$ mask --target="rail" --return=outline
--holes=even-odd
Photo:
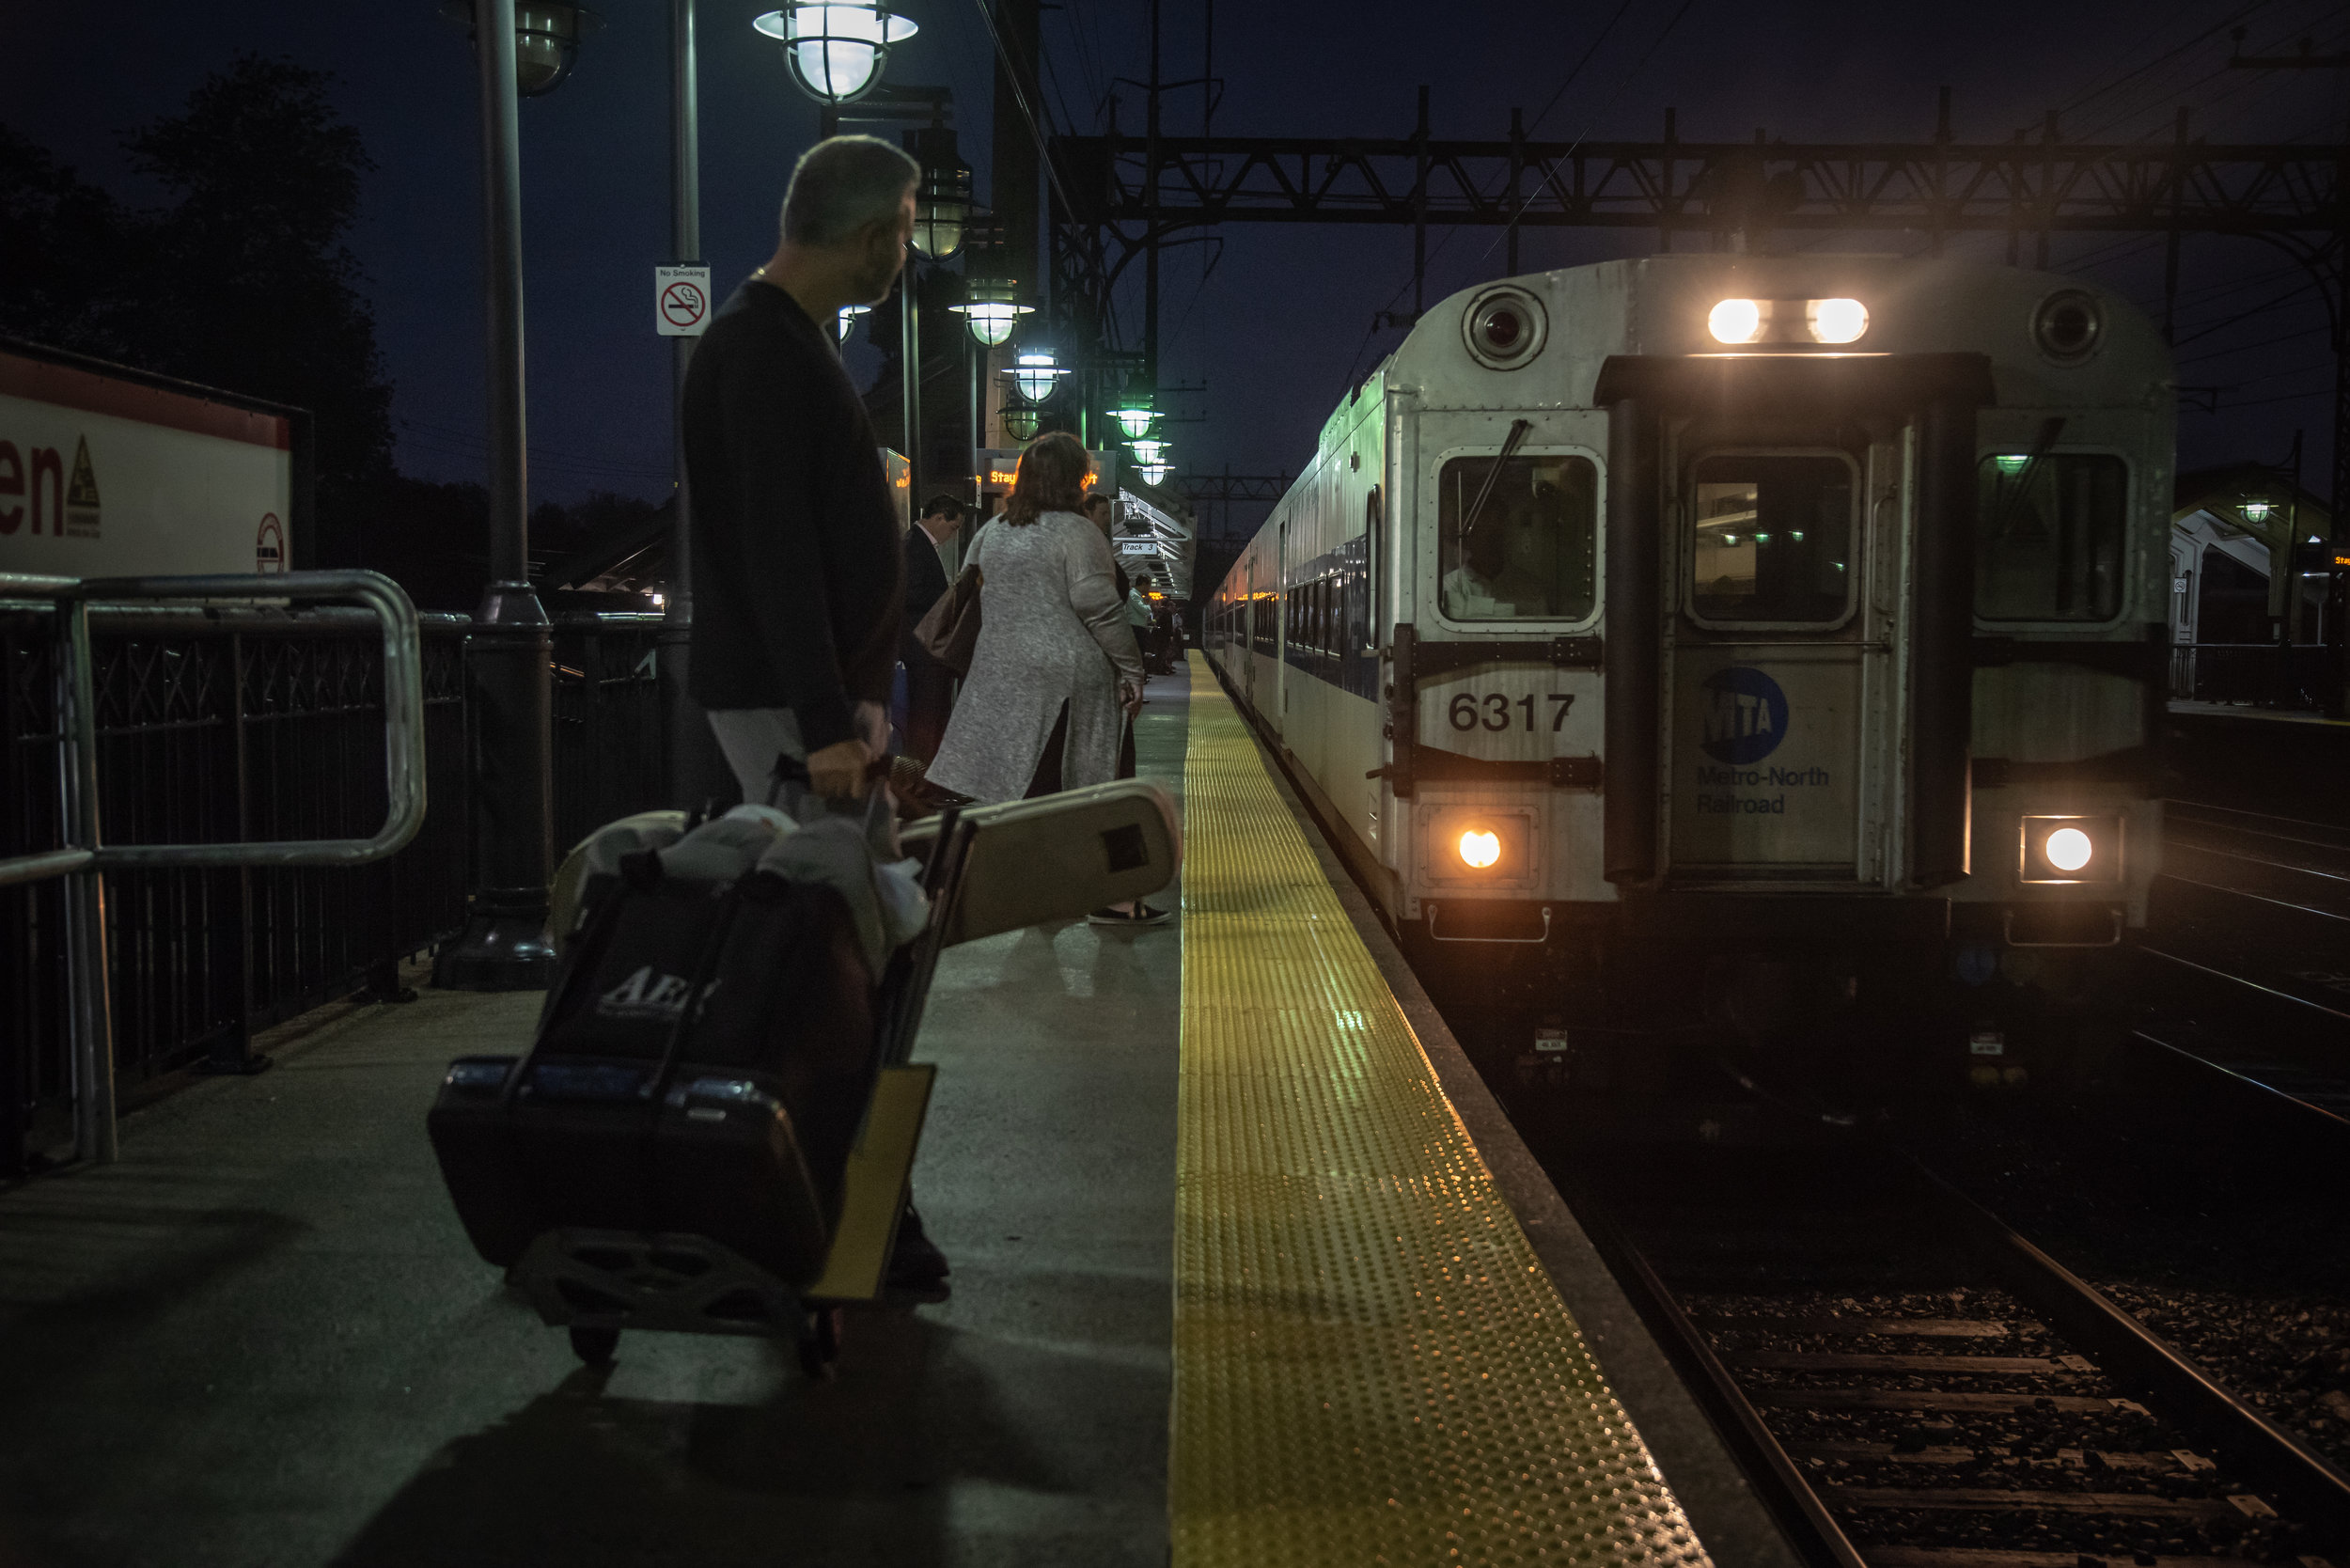
[[[355,866],[390,856],[415,837],[426,817],[421,634],[417,614],[404,591],[387,578],[369,572],[312,572],[281,574],[78,579],[0,572],[0,600],[48,602],[55,616],[60,809],[67,845],[0,861],[0,886],[67,878],[67,938],[76,1156],[103,1163],[117,1157],[114,1056],[105,921],[105,875],[110,869]],[[221,843],[105,844],[100,824],[97,709],[90,642],[92,604],[180,601],[215,603],[355,600],[382,625],[386,820],[371,837]]]

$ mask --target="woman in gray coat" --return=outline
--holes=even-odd
[[[1080,513],[1089,456],[1073,435],[1058,431],[1037,439],[1025,451],[1005,513],[980,529],[964,561],[980,570],[980,629],[968,673],[928,778],[933,784],[986,803],[1022,798],[1066,704],[1067,725],[1060,776],[1065,789],[1109,781],[1115,774],[1122,721],[1138,708],[1145,678],[1141,658],[1115,587],[1115,564],[1104,536]]]

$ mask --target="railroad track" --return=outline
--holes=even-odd
[[[2152,890],[2148,931],[2134,942],[2152,1014],[2136,1037],[2160,1065],[2262,1095],[2306,1113],[2304,1131],[2350,1134],[2350,829],[2176,801],[2166,804],[2165,868]]]
[[[1809,1559],[1839,1568],[2086,1568],[2091,1565],[2350,1564],[2350,1480],[2036,1247],[1906,1156],[1852,1139],[1790,1153],[1682,1155],[1632,1174],[1623,1164],[1559,1172],[1598,1243]]]

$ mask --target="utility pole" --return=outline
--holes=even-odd
[[[475,31],[480,86],[490,511],[489,580],[474,620],[468,662],[476,704],[475,874],[466,930],[436,962],[434,984],[446,988],[492,991],[543,988],[552,977],[555,956],[546,931],[551,867],[551,624],[528,580],[525,354],[514,0],[475,0]]]
[[[1161,0],[1150,0],[1150,55],[1147,116],[1146,180],[1155,198],[1158,173],[1161,129]],[[1144,380],[1152,387],[1158,385],[1159,361],[1160,231],[1155,225],[1147,231],[1145,259]]]

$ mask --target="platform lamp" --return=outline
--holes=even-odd
[[[472,623],[467,660],[475,700],[474,872],[463,933],[436,957],[434,984],[446,988],[491,991],[543,988],[552,979],[556,956],[546,930],[552,870],[551,624],[529,579],[518,102],[519,96],[543,94],[561,85],[575,62],[578,44],[598,20],[582,7],[498,0],[450,0],[440,11],[471,32],[477,57],[481,131],[489,478],[489,580]]]
[[[821,135],[826,139],[837,133],[840,107],[868,94],[883,79],[890,48],[914,35],[919,28],[912,20],[895,14],[881,0],[836,0],[829,4],[795,5],[760,15],[752,24],[757,32],[777,41],[794,84],[822,106]]]
[[[1047,346],[1030,345],[1019,351],[1010,373],[1015,386],[1023,398],[1032,403],[1042,402],[1052,395],[1059,380],[1070,372],[1058,364],[1054,352]]]
[[[568,4],[534,4],[518,2],[512,5],[516,88],[521,97],[537,97],[552,92],[567,79],[575,65],[580,42],[603,27],[602,16],[589,8]],[[443,18],[473,34],[476,21],[474,0],[443,0],[438,11]]]
[[[1155,435],[1143,435],[1131,440],[1129,444],[1135,452],[1137,462],[1144,466],[1160,464],[1170,444]]]
[[[1024,444],[1033,439],[1040,429],[1042,410],[1033,405],[1018,404],[1008,404],[999,411],[999,420],[1006,435],[1013,441]]]
[[[954,257],[963,247],[972,211],[972,170],[960,158],[954,130],[934,125],[911,133],[912,151],[922,170],[916,196],[916,220],[911,242],[916,251],[930,261],[943,261]]]
[[[1110,410],[1110,415],[1129,442],[1147,436],[1155,415],[1152,394],[1136,381],[1129,383],[1118,405]]]
[[[854,332],[858,319],[870,313],[873,306],[870,304],[855,304],[841,307],[837,316],[837,334],[839,341],[844,342]]]

